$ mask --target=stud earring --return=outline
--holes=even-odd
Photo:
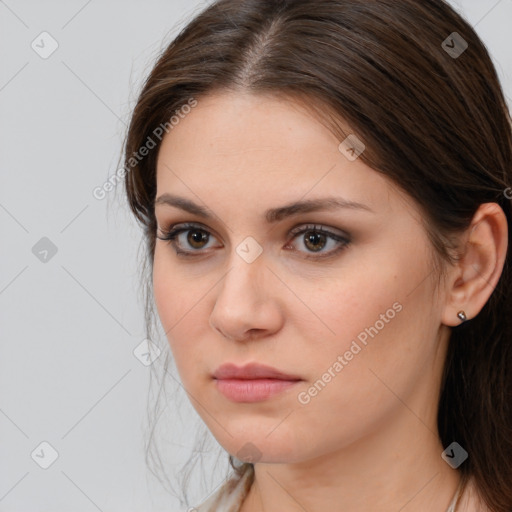
[[[458,318],[462,321],[460,322],[465,322],[467,319],[466,315],[464,311],[459,311],[457,314]]]

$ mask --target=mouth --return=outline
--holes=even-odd
[[[271,367],[254,363],[239,367],[233,364],[229,363],[220,366],[213,375],[218,391],[222,393],[225,397],[234,402],[244,402],[248,403],[264,401],[294,386],[303,380],[299,376],[286,373]]]

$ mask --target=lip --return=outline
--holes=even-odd
[[[250,363],[240,367],[232,363],[227,363],[222,365],[213,373],[213,377],[218,380],[227,379],[252,380],[259,379],[273,379],[291,381],[303,380],[299,376],[285,373],[272,367],[256,363]]]
[[[292,387],[303,379],[295,375],[287,374],[271,367],[255,363],[251,363],[241,367],[228,363],[220,366],[213,374],[218,391],[231,401],[250,403],[264,401]]]

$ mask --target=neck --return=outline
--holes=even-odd
[[[254,481],[240,512],[276,512],[284,510],[291,512],[318,512],[328,510],[341,510],[353,512],[366,512],[373,509],[382,512],[427,512],[445,512],[457,490],[460,479],[458,472],[450,467],[441,457],[443,449],[436,430],[420,421],[409,409],[404,408],[399,429],[396,420],[387,425],[380,425],[378,430],[349,445],[315,458],[291,464],[255,463]]]

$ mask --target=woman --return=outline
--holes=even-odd
[[[512,508],[511,326],[510,251],[512,140],[510,117],[491,59],[473,29],[443,0],[219,0],[196,17],[165,50],[146,81],[134,111],[125,145],[126,187],[129,205],[145,231],[155,304],[185,390],[208,429],[228,453],[235,472],[230,480],[195,510],[248,512],[265,511],[477,511],[510,512]]]

